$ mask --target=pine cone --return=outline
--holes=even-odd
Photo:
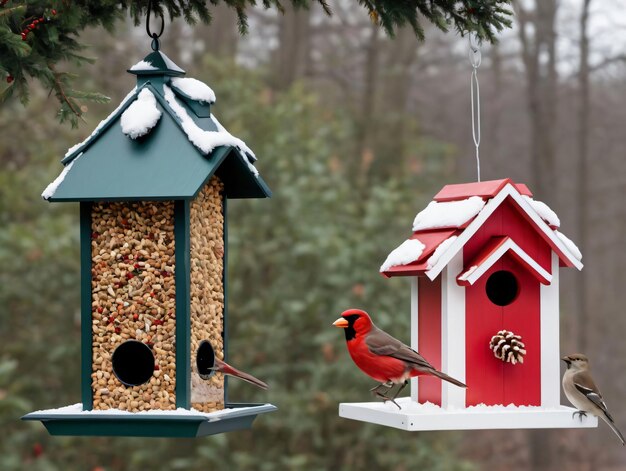
[[[505,330],[501,330],[491,338],[490,344],[490,348],[494,353],[495,357],[505,362],[509,362],[513,364],[519,363],[523,363],[524,355],[526,354],[525,345],[521,340],[521,336],[516,335],[512,332]]]

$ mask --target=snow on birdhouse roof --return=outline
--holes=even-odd
[[[227,198],[269,197],[271,193],[255,166],[256,156],[244,142],[227,131],[212,113],[210,107],[215,101],[215,94],[209,86],[196,79],[179,77],[185,73],[160,51],[155,51],[129,69],[138,78],[138,84],[121,103],[85,140],[69,149],[62,161],[65,167],[59,176],[42,193],[43,198],[50,201],[91,201],[168,199],[192,199],[209,177],[215,174],[224,181]]]
[[[509,199],[514,202],[514,206],[537,231],[565,265],[582,269],[580,252],[574,243],[557,230],[561,224],[558,216],[545,203],[533,199],[532,194],[526,185],[515,183],[509,179],[474,183],[447,185],[438,193],[425,209],[418,213],[413,223],[413,234],[408,240],[419,242],[424,246],[418,256],[407,262],[407,257],[392,256],[393,254],[404,253],[406,241],[391,253],[379,271],[385,276],[401,276],[426,274],[430,279],[435,279],[451,259],[480,228],[503,201]],[[537,273],[538,278],[547,283],[549,278],[527,259],[527,254],[512,241],[491,249],[510,252]],[[458,275],[470,277],[471,273],[463,273]],[[471,265],[466,271],[472,270]]]
[[[481,197],[473,196],[465,199],[454,201],[439,202],[435,201],[430,202],[428,206],[417,214],[413,223],[413,231],[417,231],[429,229],[446,228],[452,227],[457,228],[462,227],[479,213],[485,205],[485,201]]]
[[[425,245],[417,239],[408,239],[390,253],[380,269],[381,271],[385,271],[393,266],[404,265],[417,260],[421,257]]]

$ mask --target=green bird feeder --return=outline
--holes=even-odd
[[[272,194],[254,166],[256,158],[246,144],[225,130],[210,111],[216,96],[207,85],[190,77],[159,50],[155,40],[154,51],[128,71],[137,76],[137,84],[114,112],[84,141],[70,149],[62,161],[64,169],[41,195],[50,202],[80,202],[81,256],[81,404],[27,414],[23,420],[40,420],[52,435],[90,435],[195,437],[250,427],[258,414],[277,410],[272,404],[236,404],[228,402],[226,378],[213,370],[214,358],[225,359],[227,339],[227,199],[268,197]]]

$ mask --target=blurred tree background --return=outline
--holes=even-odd
[[[113,97],[110,105],[90,104],[81,111],[87,122],[74,131],[56,121],[57,103],[33,82],[28,108],[10,100],[0,107],[0,350],[0,470],[76,470],[105,471],[141,469],[334,470],[388,469],[469,470],[618,470],[626,464],[609,429],[600,425],[599,430],[410,433],[338,418],[338,402],[369,400],[370,381],[354,367],[346,351],[342,334],[329,325],[345,307],[363,307],[372,313],[380,326],[408,342],[409,285],[403,279],[384,280],[377,272],[387,253],[409,235],[412,218],[444,183],[475,180],[469,109],[469,67],[466,41],[426,28],[427,42],[418,43],[411,28],[402,28],[390,39],[348,0],[336,0],[332,19],[318,7],[279,14],[261,9],[248,10],[249,36],[239,37],[235,12],[223,5],[212,8],[212,25],[191,27],[180,21],[167,24],[162,49],[191,75],[209,83],[217,93],[216,114],[232,133],[243,138],[260,157],[257,166],[274,191],[273,199],[230,203],[230,351],[232,363],[271,383],[268,393],[231,380],[231,400],[273,402],[281,411],[260,417],[251,430],[192,440],[50,437],[39,423],[21,423],[18,417],[29,411],[79,402],[79,261],[77,205],[47,204],[38,195],[60,170],[59,160],[69,146],[85,137],[136,82],[125,70],[145,55],[150,43],[142,28],[120,23],[114,36],[98,28],[85,31],[81,38],[98,61],[80,69],[82,90],[99,90]],[[626,228],[623,200],[626,183],[625,161],[626,77],[623,23],[624,0],[615,1],[610,12],[592,0],[530,0],[515,2],[515,27],[495,46],[484,47],[480,72],[483,120],[483,179],[507,177],[526,183],[561,216],[564,231],[580,244],[586,266],[582,273],[565,272],[562,291],[562,353],[584,350],[594,362],[596,378],[619,425],[626,428],[626,411],[618,407],[626,389],[621,373],[625,357],[622,274]]]

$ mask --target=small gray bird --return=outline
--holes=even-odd
[[[625,444],[624,437],[615,425],[614,420],[608,411],[606,405],[598,388],[594,382],[590,373],[588,359],[584,354],[577,353],[565,356],[561,359],[567,364],[567,369],[564,374],[562,383],[565,394],[568,399],[578,410],[572,414],[573,417],[578,414],[582,421],[582,417],[589,413],[604,420],[613,431],[619,438],[624,446]]]

